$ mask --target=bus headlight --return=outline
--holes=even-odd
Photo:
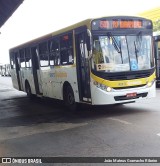
[[[93,82],[93,83],[96,87],[101,89],[102,90],[109,92],[111,92],[113,89],[112,88],[107,86],[103,84],[101,84],[96,81]]]
[[[147,83],[147,87],[150,87],[154,84],[155,80],[156,79],[152,80],[152,81]]]

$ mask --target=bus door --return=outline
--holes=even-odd
[[[13,87],[19,90],[22,90],[21,84],[22,86],[20,79],[20,68],[18,60],[18,52],[15,53],[11,55],[11,59],[12,71],[11,69],[12,73],[11,72],[12,77]]]
[[[36,94],[42,94],[42,83],[40,73],[40,69],[38,57],[38,51],[37,47],[33,47],[31,48],[32,62],[32,67],[34,82],[35,86]]]
[[[75,30],[75,37],[76,47],[76,51],[77,59],[76,57],[77,71],[77,76],[79,92],[79,96],[81,101],[89,101],[90,97],[91,99],[90,84],[90,72],[89,63],[87,47],[87,29],[85,28],[80,28]]]

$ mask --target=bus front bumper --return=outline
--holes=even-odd
[[[106,92],[106,91],[99,88],[92,84],[91,86],[92,104],[93,105],[103,105],[112,104],[125,103],[129,102],[128,103],[136,101],[141,99],[145,99],[152,98],[156,96],[156,94],[155,81],[151,87],[145,87],[147,86],[136,88],[131,88],[127,89],[115,90],[111,92]]]

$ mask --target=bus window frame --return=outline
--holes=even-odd
[[[59,39],[60,39],[60,64],[63,66],[69,65],[73,65],[75,63],[74,50],[74,39],[73,30],[62,34],[61,34]],[[66,49],[68,53],[69,50],[71,50],[72,60],[74,62],[69,62],[69,61],[65,64],[62,63],[62,52],[61,54],[62,51],[66,51]],[[65,46],[62,50],[62,43],[61,42],[63,41],[62,37],[63,38],[66,36],[70,38],[67,40],[70,40],[69,43],[68,47],[65,48]],[[68,60],[69,58],[69,53],[66,54],[68,54]]]
[[[29,47],[25,47],[25,60],[26,68],[32,68],[32,59],[31,48]],[[31,62],[31,66],[28,67],[27,64],[27,59],[26,61],[27,55],[26,57],[27,53],[27,49],[29,49],[30,58]],[[28,62],[30,65],[29,61]]]
[[[18,50],[18,58],[17,56],[19,67],[22,68],[26,68],[26,64],[25,53],[25,48],[22,48]],[[23,51],[24,60],[25,64],[25,66],[21,66],[21,51]]]
[[[47,40],[40,42],[38,45],[38,49],[39,63],[40,67],[48,67],[49,65],[49,51],[48,44],[48,40]],[[41,55],[45,55],[46,56],[47,54],[48,60],[48,64],[46,65],[41,65]],[[41,54],[40,47],[41,44],[43,44],[46,43],[47,48],[46,53]],[[42,48],[42,50],[43,50],[43,49]]]
[[[10,59],[11,69],[16,69],[15,56],[15,52],[10,52]],[[13,60],[13,65],[12,63]],[[13,59],[12,60],[12,58],[13,58]]]
[[[61,57],[60,54],[60,37],[53,37],[52,39],[48,41],[49,53],[49,65],[52,66],[60,66],[61,65],[60,62]],[[58,50],[56,53],[56,46],[53,51],[52,49],[51,51],[51,48],[54,41],[57,45],[58,43]],[[51,60],[51,54],[56,54],[52,57],[54,57],[54,60]],[[54,61],[54,64],[51,64],[51,61]],[[59,60],[59,65],[58,62],[58,58]]]

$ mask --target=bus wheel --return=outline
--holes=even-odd
[[[31,98],[32,98],[33,95],[32,95],[30,86],[28,82],[27,82],[25,86],[25,89],[28,97]]]
[[[65,105],[67,108],[67,109],[72,111],[76,110],[76,104],[73,90],[71,86],[69,85],[67,85],[64,89],[64,93],[63,91],[64,95],[64,101]]]

